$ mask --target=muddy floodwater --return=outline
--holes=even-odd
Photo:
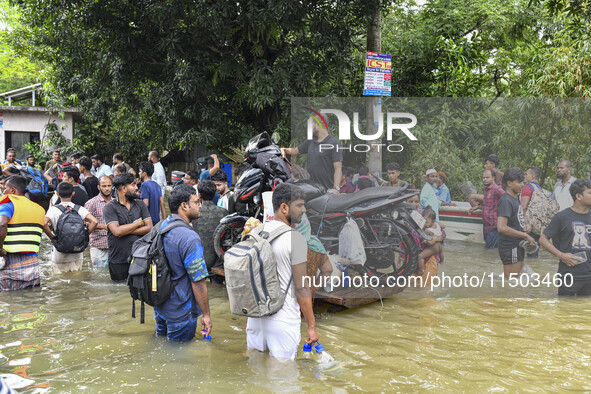
[[[0,293],[0,374],[12,387],[25,392],[258,392],[294,391],[343,392],[417,391],[421,390],[489,392],[591,390],[591,332],[590,327],[591,299],[557,299],[555,287],[544,285],[512,288],[494,278],[476,288],[439,287],[433,291],[407,290],[397,296],[356,309],[337,313],[319,312],[316,317],[320,340],[337,361],[326,365],[304,358],[301,350],[296,363],[284,364],[276,362],[265,355],[247,356],[245,334],[246,319],[230,314],[228,299],[224,289],[213,284],[209,288],[213,323],[212,342],[198,340],[182,344],[172,344],[153,335],[154,325],[151,308],[147,307],[146,325],[131,317],[131,300],[126,286],[111,283],[107,270],[90,268],[87,259],[83,272],[52,276],[48,248],[46,244],[42,251],[42,287],[29,291]],[[445,264],[440,267],[439,275],[458,276],[465,273],[480,277],[503,272],[496,250],[486,252],[480,244],[447,242]],[[544,251],[539,259],[527,261],[540,276],[555,273],[557,262]]]

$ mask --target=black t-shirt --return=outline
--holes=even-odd
[[[509,227],[518,231],[523,231],[524,219],[523,211],[518,199],[513,197],[509,194],[505,192],[499,199],[497,210],[497,217],[507,217]],[[505,235],[499,233],[499,248],[513,248],[518,245],[522,240],[522,238],[513,237]]]
[[[98,179],[94,176],[90,177],[86,177],[83,183],[82,183],[87,192],[89,198],[93,198],[99,194],[99,188],[98,190],[99,183]]]
[[[307,154],[307,169],[312,180],[321,184],[328,190],[334,188],[334,162],[343,162],[343,156],[340,150],[341,144],[339,140],[329,134],[326,138],[319,143],[315,140],[306,140],[300,144],[297,148],[300,154]]]
[[[551,239],[555,247],[563,253],[572,253],[585,252],[587,256],[587,261],[572,267],[571,267],[560,260],[558,272],[562,274],[571,273],[575,279],[586,279],[591,277],[591,210],[586,214],[580,214],[569,208],[556,214],[544,231],[544,234]]]
[[[72,197],[71,201],[75,204],[82,206],[84,206],[89,199],[88,195],[79,185],[75,185],[74,188],[74,194]],[[58,197],[54,205],[57,205],[61,203],[61,199],[62,198]]]
[[[116,200],[112,200],[103,207],[103,215],[107,226],[111,223],[115,222],[120,225],[124,225],[132,223],[140,218],[151,221],[151,217],[148,209],[142,200],[133,200],[130,209],[120,203]],[[117,237],[108,230],[109,263],[117,264],[128,263],[133,243],[142,236],[130,234],[121,237]]]

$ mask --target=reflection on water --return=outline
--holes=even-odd
[[[506,298],[486,298],[499,295],[483,288],[481,299],[469,288],[461,299],[456,289],[439,289],[421,298],[404,298],[406,291],[398,296],[360,308],[335,314],[318,313],[317,322],[322,344],[339,362],[326,368],[312,360],[301,359],[295,364],[284,364],[245,349],[245,318],[231,315],[225,289],[213,286],[209,288],[214,329],[212,342],[198,340],[183,344],[172,344],[153,335],[154,319],[147,318],[144,326],[131,317],[131,300],[126,286],[111,283],[107,270],[89,268],[88,258],[83,272],[64,274],[52,277],[48,249],[42,251],[42,287],[34,290],[0,294],[0,374],[19,391],[36,392],[50,391],[131,392],[143,391],[194,392],[202,390],[260,392],[281,391],[375,391],[436,389],[450,391],[591,390],[588,373],[591,362],[591,334],[588,328],[591,299],[556,299],[554,289],[506,289]],[[439,270],[449,275],[503,271],[496,251],[485,251],[480,245],[449,242],[445,263]],[[537,273],[556,272],[556,263],[545,251],[539,259],[529,263]]]

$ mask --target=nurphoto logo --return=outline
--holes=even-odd
[[[353,134],[359,139],[365,141],[377,141],[381,139],[384,133],[384,123],[386,123],[385,131],[387,140],[392,142],[394,132],[398,130],[402,131],[410,141],[417,141],[416,136],[409,130],[417,124],[417,117],[411,113],[403,112],[386,112],[386,122],[384,122],[384,115],[379,108],[374,107],[374,119],[376,120],[377,130],[374,134],[365,134],[360,131],[359,122],[359,112],[353,112]],[[344,111],[336,109],[321,109],[318,111],[304,106],[304,110],[310,115],[307,122],[307,139],[311,140],[315,138],[314,128],[324,128],[328,131],[328,123],[325,115],[334,115],[338,123],[338,140],[345,141],[351,140],[351,119]],[[399,144],[390,144],[372,143],[370,144],[352,144],[354,145],[335,147],[341,151],[368,152],[373,148],[378,151],[385,149],[390,152],[402,152],[403,146]],[[329,150],[336,148],[331,144],[320,144],[320,151]],[[401,120],[408,120],[402,124]]]

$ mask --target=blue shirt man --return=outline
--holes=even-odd
[[[426,179],[427,181],[423,187],[420,194],[420,204],[421,208],[425,208],[429,206],[436,212],[436,220],[439,221],[439,209],[441,202],[437,196],[437,189],[435,185],[438,183],[439,177],[435,169],[430,169],[426,171]]]
[[[161,192],[161,186],[151,178],[155,170],[154,165],[150,162],[141,162],[139,168],[139,175],[142,182],[140,193],[140,197],[144,202],[148,208],[153,223],[155,224],[159,222],[162,217],[163,220],[166,216],[164,203],[164,199]]]
[[[444,182],[441,186],[436,189],[436,194],[440,201],[447,203],[451,203],[452,202],[449,189]]]
[[[164,250],[168,260],[171,272],[171,280],[178,281],[169,299],[159,306],[154,307],[154,313],[157,335],[166,335],[169,341],[187,341],[193,339],[196,332],[198,315],[202,315],[202,333],[208,335],[211,330],[211,323],[206,283],[204,279],[208,277],[208,273],[203,255],[203,245],[198,235],[189,225],[190,221],[199,218],[200,201],[194,188],[185,184],[174,188],[169,199],[169,203],[172,214],[161,223],[161,229],[174,221],[182,220],[188,225],[175,228],[166,233],[163,238]]]
[[[201,172],[200,177],[200,181],[209,180],[211,180],[211,174],[219,170],[220,170],[220,164],[216,154],[211,154],[209,158],[207,158],[206,162],[208,166],[208,169]]]
[[[148,209],[153,223],[158,223],[160,220],[160,199],[163,198],[161,194],[161,188],[157,183],[152,180],[147,180],[142,183],[140,191],[140,198],[145,201],[148,200]]]

